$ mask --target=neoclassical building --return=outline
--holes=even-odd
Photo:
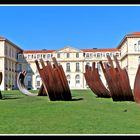
[[[95,48],[91,49],[77,49],[73,47],[69,46],[66,46],[59,50],[24,50],[13,43],[11,42],[7,39],[3,37],[0,37],[0,45],[1,49],[0,54],[0,71],[2,71],[3,75],[3,80],[1,86],[1,90],[5,90],[10,88],[13,89],[17,89],[16,79],[17,75],[20,71],[26,70],[27,74],[25,80],[25,84],[28,89],[33,89],[35,90],[40,88],[42,82],[39,74],[36,67],[35,62],[36,58],[38,61],[41,57],[44,61],[52,61],[51,59],[52,57],[56,57],[57,61],[62,65],[70,87],[72,89],[85,89],[88,87],[85,80],[83,73],[85,72],[85,65],[87,64],[92,65],[93,60],[94,61],[96,62],[96,66],[99,70],[101,78],[106,86],[106,82],[103,74],[99,64],[99,61],[103,61],[103,62],[107,61],[107,57],[105,56],[109,55],[113,58],[112,56],[115,55],[117,56],[119,61],[122,68],[126,68],[128,72],[130,81],[131,87],[133,90],[134,80],[138,66],[139,63],[140,65],[140,32],[133,32],[135,33],[128,34],[123,38],[119,45],[115,48],[109,48],[99,49]]]

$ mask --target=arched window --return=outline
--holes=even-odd
[[[138,64],[140,64],[140,55],[138,58]]]
[[[70,75],[65,76],[67,77],[68,84],[70,84]]]
[[[80,86],[80,75],[76,75],[75,78],[75,86],[78,87]]]
[[[76,75],[75,78],[76,79],[80,79],[80,75]]]
[[[39,88],[40,88],[41,84],[40,81],[41,83],[41,79],[39,75],[37,75],[36,78],[36,87]]]

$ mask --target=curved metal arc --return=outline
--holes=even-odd
[[[26,88],[24,84],[24,79],[26,74],[25,71],[24,72],[20,72],[17,77],[17,85],[19,89],[24,95],[31,96],[36,96],[39,94],[36,94],[29,92]]]

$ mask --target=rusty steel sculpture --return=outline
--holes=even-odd
[[[103,65],[101,60],[100,62],[102,69],[103,72],[108,85],[109,91],[110,89],[111,96],[114,102],[115,101],[134,101],[134,99],[132,91],[130,86],[128,74],[126,70],[127,69],[121,69],[121,68],[118,61],[116,56],[112,56],[114,57],[115,64],[116,62],[116,67],[114,67],[113,62],[110,56],[107,56],[108,62],[109,63],[104,63],[104,65]]]
[[[86,65],[85,67],[85,71],[84,75],[87,83],[90,89],[99,97],[112,97],[113,101],[134,101],[134,97],[130,86],[128,74],[126,70],[127,69],[121,69],[121,68],[118,61],[116,56],[112,56],[114,57],[115,64],[116,62],[116,66],[115,68],[112,60],[110,56],[107,56],[108,62],[103,64],[102,61],[99,62],[100,64],[106,80],[109,90],[106,89],[101,80],[99,76],[99,73],[97,68],[95,68],[95,62],[93,62],[92,67],[92,69],[90,66]]]
[[[98,68],[95,68],[95,62],[93,62],[92,65],[92,67],[88,65],[85,66],[85,74],[84,72],[85,79],[89,87],[93,92],[94,93],[98,96],[96,97],[102,97],[109,98],[111,97],[110,93],[106,88],[102,82],[99,75]]]
[[[36,65],[39,72],[40,76],[42,80],[43,85],[45,90],[48,95],[48,96],[51,101],[62,100],[71,100],[72,98],[70,89],[64,72],[63,68],[59,63],[58,65],[57,61],[55,57],[52,58],[53,62],[53,66],[48,60],[45,64],[41,58],[40,60],[41,68],[38,61],[39,60],[35,60]]]
[[[30,96],[38,96],[36,95],[41,96],[47,96],[47,94],[44,89],[44,86],[42,85],[38,93],[39,94],[32,93],[29,91],[27,89],[24,83],[24,79],[25,79],[27,73],[25,72],[27,71],[22,71],[24,72],[20,72],[17,77],[17,85],[19,89],[21,92],[22,93],[25,95]]]

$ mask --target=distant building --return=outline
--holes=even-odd
[[[0,71],[2,71],[3,75],[3,79],[1,87],[1,90],[4,90],[9,88],[9,87],[13,89],[17,88],[16,80],[17,74],[21,71],[26,70],[27,74],[25,81],[25,84],[28,89],[33,89],[35,90],[40,88],[42,82],[36,67],[35,62],[36,58],[38,61],[41,57],[44,61],[50,60],[48,61],[52,61],[50,57],[56,57],[57,61],[62,65],[66,75],[69,85],[71,89],[85,89],[88,87],[85,80],[83,73],[85,72],[85,65],[87,64],[92,65],[93,60],[94,61],[96,62],[96,66],[99,70],[100,76],[106,86],[106,82],[100,66],[98,62],[103,60],[103,62],[107,61],[107,57],[105,56],[109,55],[113,58],[112,56],[115,55],[117,56],[119,61],[122,68],[126,68],[128,72],[132,89],[133,89],[135,74],[136,76],[136,71],[140,62],[140,32],[134,32],[136,33],[129,34],[124,37],[120,43],[116,48],[108,49],[107,48],[103,49],[99,49],[95,48],[91,49],[77,49],[70,46],[67,46],[59,50],[23,50],[8,40],[2,37],[0,37],[0,45],[1,49],[0,54]]]
[[[13,89],[17,88],[16,84],[17,72],[18,54],[20,53],[20,55],[23,51],[23,50],[13,43],[7,39],[2,37],[0,37],[0,71],[2,72],[3,76],[1,87],[1,90],[9,89]]]

